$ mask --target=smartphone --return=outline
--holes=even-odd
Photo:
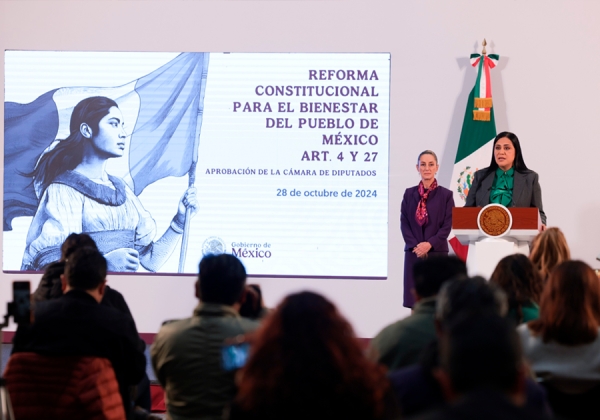
[[[239,344],[226,345],[222,347],[222,366],[225,371],[231,371],[240,368],[244,366],[247,360],[249,352],[250,347],[248,343],[237,343]]]
[[[30,281],[13,281],[13,316],[16,324],[30,324],[31,318],[30,314],[31,306],[30,285]]]

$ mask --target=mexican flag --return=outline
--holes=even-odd
[[[491,157],[491,143],[497,134],[496,130],[492,98],[490,71],[496,66],[499,56],[495,54],[474,54],[470,56],[471,65],[478,68],[478,73],[475,85],[471,91],[468,100],[454,166],[453,174],[450,188],[454,194],[454,200],[457,207],[464,206],[475,172],[489,165]],[[453,235],[449,241],[454,251],[458,257],[466,261],[468,250],[468,246],[461,244]]]

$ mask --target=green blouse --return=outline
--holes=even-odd
[[[506,318],[512,319],[518,325],[521,323],[526,323],[530,321],[535,320],[539,318],[539,306],[535,302],[531,301],[521,306],[522,319],[519,319],[518,311],[516,307],[510,307]]]
[[[512,167],[506,172],[499,168],[496,171],[490,194],[490,203],[494,203],[503,205],[507,207],[511,204],[512,200],[514,181],[514,167]]]

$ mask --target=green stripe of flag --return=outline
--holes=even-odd
[[[467,103],[465,115],[460,138],[455,161],[456,163],[473,153],[478,149],[496,136],[496,130],[494,112],[493,107],[490,111],[490,121],[477,121],[473,120],[473,115],[475,92],[478,88],[477,84],[471,91]]]

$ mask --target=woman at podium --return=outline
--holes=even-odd
[[[416,167],[421,179],[417,186],[406,189],[401,206],[401,230],[405,243],[404,274],[404,296],[403,305],[411,309],[416,301],[413,292],[414,285],[412,268],[419,258],[425,258],[430,255],[448,255],[448,244],[447,240],[452,227],[452,209],[454,205],[453,195],[451,191],[439,185],[435,177],[439,168],[436,154],[430,150],[425,150],[419,155]]]
[[[543,209],[541,189],[537,173],[527,168],[524,162],[518,137],[514,134],[509,132],[502,132],[495,137],[493,145],[493,153],[490,166],[475,172],[473,183],[468,194],[465,207],[482,207],[492,203],[502,204],[507,207],[534,207],[538,208],[544,229],[546,222],[546,216]]]

